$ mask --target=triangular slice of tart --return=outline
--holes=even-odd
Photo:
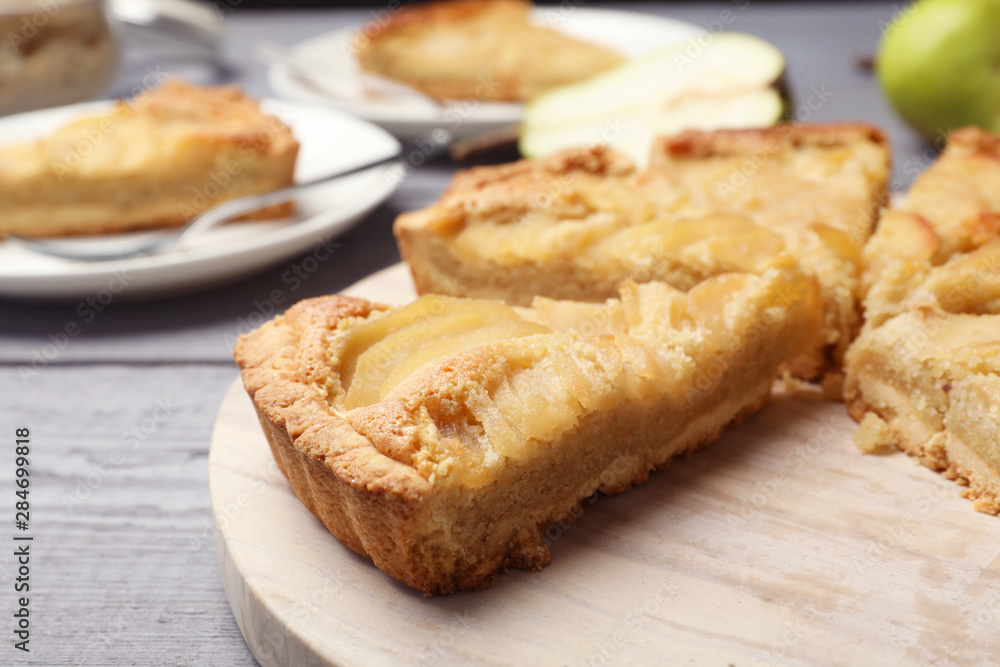
[[[397,579],[428,594],[489,586],[505,566],[538,569],[550,559],[541,535],[550,524],[570,518],[580,502],[599,490],[615,494],[646,480],[651,471],[718,438],[726,426],[747,417],[767,402],[777,369],[787,355],[817,334],[821,316],[816,281],[787,262],[756,275],[734,273],[707,279],[686,294],[663,283],[624,283],[618,297],[598,304],[537,298],[531,308],[511,307],[500,302],[428,295],[398,310],[339,295],[307,300],[240,340],[234,353],[275,457],[299,498],[340,540]]]
[[[0,235],[12,233],[36,237],[107,233],[148,228],[179,226],[209,208],[230,199],[277,189],[291,185],[299,145],[288,126],[276,117],[264,113],[257,102],[233,87],[200,87],[170,79],[158,87],[117,103],[109,111],[80,118],[37,141],[0,147]],[[291,203],[257,211],[248,218],[280,217],[291,211]]]

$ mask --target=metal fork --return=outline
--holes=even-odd
[[[88,262],[112,261],[160,254],[185,248],[197,237],[209,230],[246,213],[289,201],[301,192],[330,181],[394,162],[403,154],[401,150],[391,155],[331,173],[278,190],[231,200],[209,209],[180,227],[154,239],[143,239],[124,249],[110,250],[103,248],[88,247],[95,237],[60,239],[37,239],[9,233],[5,240],[12,241],[33,252],[75,261]]]

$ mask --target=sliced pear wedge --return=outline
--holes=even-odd
[[[344,399],[345,408],[350,409],[374,403],[384,397],[388,390],[387,381],[392,375],[401,380],[399,369],[404,366],[415,369],[407,360],[414,355],[426,358],[423,348],[434,347],[441,341],[454,341],[457,336],[506,320],[520,319],[513,309],[499,302],[481,301],[465,302],[447,297],[437,297],[441,303],[427,303],[423,297],[412,304],[371,322],[372,330],[361,326],[355,334],[362,337],[357,347],[368,346],[357,358]],[[397,314],[394,320],[375,329],[377,324]],[[364,382],[353,380],[357,377],[364,378]],[[348,344],[355,343],[353,335]],[[452,348],[441,352],[456,351]]]
[[[542,333],[551,333],[550,329],[542,325],[518,318],[499,320],[483,326],[461,331],[452,330],[451,335],[428,342],[423,346],[409,354],[389,375],[381,384],[378,399],[380,400],[390,393],[392,389],[423,366],[442,358],[479,345]]]
[[[519,143],[520,151],[527,157],[543,157],[563,149],[598,144],[608,144],[630,156],[642,167],[647,163],[653,140],[657,135],[674,134],[687,129],[749,128],[770,126],[781,119],[785,104],[777,86],[786,65],[781,52],[767,41],[747,34],[724,33],[704,39],[704,45],[694,39],[627,63],[582,82],[558,88],[534,99],[526,107]]]
[[[352,331],[340,354],[341,362],[340,377],[346,388],[352,381],[360,356],[373,346],[396,331],[452,312],[461,311],[463,307],[462,303],[453,297],[432,294],[420,297],[407,307],[393,310],[381,316],[373,317]]]

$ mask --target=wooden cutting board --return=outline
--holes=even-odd
[[[398,583],[343,546],[299,502],[273,462],[251,404],[237,380],[227,394],[217,418],[209,460],[212,504],[226,593],[246,641],[261,665],[635,665],[996,665],[1000,655],[1000,518],[975,513],[956,486],[901,454],[861,455],[850,437],[856,427],[840,404],[806,402],[778,395],[766,409],[707,448],[651,476],[649,482],[623,495],[587,500],[576,523],[547,530],[553,563],[538,573],[509,571],[489,590],[428,598]],[[403,303],[414,297],[406,269],[398,264],[357,284],[348,293],[384,302]]]

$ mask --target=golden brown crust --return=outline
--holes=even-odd
[[[484,191],[495,188],[498,184],[508,184],[508,195],[518,195],[525,184],[543,182],[547,179],[564,176],[570,176],[577,173],[610,178],[632,176],[635,172],[635,165],[625,156],[604,145],[599,145],[591,147],[567,150],[548,157],[536,160],[521,160],[505,164],[475,167],[457,172],[444,192],[444,196]]]
[[[952,131],[947,138],[947,146],[953,149],[959,149],[970,152],[988,153],[1000,158],[1000,136],[975,126],[968,126]]]
[[[39,236],[95,234],[181,225],[205,210],[226,200],[285,187],[292,183],[298,147],[289,127],[277,118],[262,113],[257,102],[232,87],[196,87],[177,80],[170,80],[130,101],[121,101],[106,113],[79,119],[37,142],[0,148],[0,197],[6,204],[0,212],[0,232]],[[263,219],[289,215],[294,204],[285,203],[248,214],[241,219]]]
[[[325,395],[327,364],[326,337],[342,318],[365,316],[380,306],[361,300],[335,296],[306,300],[292,307],[287,313],[239,340],[234,353],[247,391],[253,401],[276,462],[305,506],[351,549],[374,560],[378,566],[400,580],[420,582],[424,575],[414,570],[401,545],[412,539],[404,527],[414,507],[431,488],[414,470],[383,455],[343,420],[330,412]]]
[[[771,153],[781,150],[796,150],[806,146],[849,146],[857,142],[870,142],[888,150],[888,140],[884,132],[876,126],[863,123],[840,123],[818,124],[785,123],[769,128],[729,130],[724,129],[711,132],[692,130],[670,137],[661,137],[655,143],[652,155],[654,163],[660,155],[690,158],[747,154],[763,148]]]

